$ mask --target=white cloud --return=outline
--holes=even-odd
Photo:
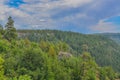
[[[94,0],[52,0],[54,1],[50,0],[24,0],[24,2],[26,2],[30,4],[31,4],[35,3],[34,4],[38,3],[42,3],[50,5],[48,6],[53,8],[57,7],[61,7],[59,6],[64,7],[77,7],[85,4],[88,3],[92,2]]]
[[[110,22],[104,22],[104,20],[100,20],[99,23],[91,27],[90,26],[90,30],[97,32],[114,32],[118,31],[115,24],[114,24]]]
[[[58,27],[59,23],[61,23],[66,20],[66,21],[70,22],[74,20],[75,18],[79,18],[83,16],[84,16],[84,14],[80,15],[77,14],[76,17],[75,17],[71,15],[72,16],[67,16],[57,21],[51,18],[52,15],[57,14],[57,12],[61,11],[66,8],[77,7],[78,7],[91,2],[92,1],[94,0],[53,0],[55,1],[49,0],[25,0],[23,1],[27,3],[25,4],[21,4],[19,8],[13,8],[8,6],[4,4],[4,3],[9,0],[0,0],[0,7],[1,5],[0,9],[1,13],[0,14],[0,20],[4,22],[5,22],[8,16],[12,16],[15,20],[15,22],[17,26],[20,25],[23,27],[23,25],[25,26],[29,26],[29,28],[31,28],[37,25],[37,28],[53,28]],[[62,22],[59,22],[60,21]]]
[[[77,7],[85,4],[88,3],[92,2],[94,0],[63,0],[63,4],[66,6],[71,7]]]
[[[42,19],[46,20],[45,26],[46,24],[52,24],[49,22],[55,23],[53,26],[57,25],[56,26],[56,28],[59,24],[59,26],[64,25],[64,22],[73,23],[77,25],[79,24],[78,20],[77,22],[76,19],[81,19],[79,18],[83,19],[82,18],[87,16],[83,13],[84,14],[80,13],[72,15],[67,15],[69,16],[62,17],[59,19],[57,19],[57,21],[51,18],[52,15],[56,15],[58,13],[63,11],[61,10],[65,10],[64,9],[73,7],[76,8],[74,7],[79,7],[85,4],[92,2],[94,0],[57,0],[53,1],[47,0],[34,0],[34,1],[32,0],[31,2],[30,1],[26,0],[24,0],[24,1],[29,3],[30,2],[30,3],[31,4],[25,4],[20,6],[20,9],[24,10],[22,11],[27,11],[29,13],[34,13],[30,15],[32,16],[30,17],[34,18],[34,20],[35,21],[27,21],[27,23],[33,23],[35,26],[35,23],[38,27],[39,24],[43,24],[42,22],[38,22]],[[29,20],[33,20],[33,19],[29,19]],[[53,25],[49,25],[51,26]],[[33,3],[35,4],[32,4]],[[49,26],[48,27],[49,29]]]
[[[0,20],[4,22],[5,22],[8,17],[8,16],[12,16],[16,18],[21,18],[28,17],[30,15],[18,9],[10,7],[4,4],[6,0],[1,0],[0,3]]]
[[[15,20],[15,23],[18,28],[24,28],[22,27],[31,28],[50,28],[54,29],[59,27],[61,26],[65,27],[67,23],[69,26],[69,23],[74,25],[78,28],[79,26],[79,29],[84,28],[84,27],[88,29],[89,28],[94,31],[111,31],[116,29],[112,26],[116,26],[114,24],[110,23],[105,23],[105,22],[101,20],[98,24],[90,28],[88,25],[90,25],[90,26],[98,22],[98,20],[102,19],[105,17],[100,18],[105,14],[103,12],[100,16],[96,15],[98,14],[97,11],[99,12],[99,7],[100,9],[102,5],[101,4],[105,1],[85,0],[25,0],[23,1],[27,3],[25,4],[20,5],[18,8],[9,7],[9,6],[4,4],[4,3],[9,0],[0,0],[0,19],[1,22],[6,22],[6,18],[7,20],[8,16],[12,16]],[[69,15],[69,11],[66,10],[68,10],[75,9],[77,10],[79,8],[83,9],[75,12],[73,11],[72,15],[71,12]],[[63,16],[57,19],[52,17],[55,15],[58,15]],[[64,11],[68,12],[67,15]],[[66,14],[64,17],[64,13]],[[90,15],[93,14],[92,16]],[[91,10],[91,14],[90,12]],[[68,25],[67,27],[69,27]],[[94,12],[95,11],[97,12]]]

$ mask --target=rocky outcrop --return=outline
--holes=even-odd
[[[64,52],[60,51],[58,55],[59,60],[60,59],[64,58],[68,58],[72,57],[72,54],[67,52]]]

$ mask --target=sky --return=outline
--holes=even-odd
[[[7,23],[7,18],[11,15],[15,22],[15,27],[18,29],[54,29],[66,31],[71,31],[83,33],[105,33],[107,32],[112,33],[116,33],[120,32],[120,0],[0,0],[0,24],[5,25],[6,21]]]

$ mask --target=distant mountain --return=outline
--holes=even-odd
[[[105,33],[101,34],[98,34],[104,36],[113,40],[119,44],[120,44],[120,33]]]
[[[114,36],[115,35],[110,36],[107,34],[102,34],[98,35],[92,34],[82,34],[73,32],[69,32],[53,30],[18,30],[19,36],[19,38],[28,38],[30,41],[39,42],[42,40],[46,41],[57,42],[62,41],[66,43],[73,49],[75,54],[73,55],[79,56],[83,51],[87,51],[91,53],[91,54],[95,59],[97,63],[101,66],[112,66],[115,70],[120,72],[120,44],[119,46],[116,42],[120,41],[116,39],[119,39]],[[111,40],[112,39],[114,40]]]

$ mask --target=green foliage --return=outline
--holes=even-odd
[[[4,35],[2,34],[4,34],[4,30],[2,25],[0,23],[0,34]]]
[[[17,78],[18,77],[16,77],[8,79],[9,80],[32,80],[30,76],[26,75],[22,75]]]
[[[96,77],[97,65],[93,59],[92,58],[90,54],[86,52],[85,51],[82,55],[82,58],[83,60],[81,64],[81,77],[82,75],[81,79],[84,80],[96,80]]]
[[[11,16],[10,18],[9,16],[7,24],[5,25],[5,29],[4,38],[10,41],[14,39],[17,39],[17,35],[16,28],[14,26],[14,22]]]
[[[21,75],[23,76],[19,76],[18,80],[32,80],[30,76],[26,75]]]
[[[0,58],[0,80],[6,80],[6,78],[4,74],[4,70],[3,63],[4,65],[4,60],[1,56]]]
[[[42,40],[38,43],[29,41],[27,38],[19,40],[13,40],[9,41],[5,39],[1,38],[0,41],[0,80],[114,80],[117,78],[119,78],[111,67],[99,67],[96,63],[94,59],[91,55],[90,53],[86,52],[88,47],[86,45],[82,48],[84,52],[82,52],[79,56],[75,56],[67,57],[69,58],[63,57],[61,60],[59,57],[59,52],[63,51],[67,53],[68,52],[72,52],[70,46],[68,45],[64,42],[58,41],[59,42],[44,41]]]
[[[59,48],[56,49],[63,51],[66,51],[66,49],[69,49],[69,52],[73,53],[75,56],[79,56],[84,51],[90,52],[93,58],[94,56],[95,60],[96,61],[98,65],[103,66],[110,66],[108,65],[112,66],[112,68],[116,71],[120,71],[120,57],[119,59],[120,55],[120,45],[119,45],[114,41],[110,39],[100,35],[92,34],[94,35],[90,34],[83,34],[71,32],[67,32],[54,30],[19,30],[18,33],[22,33],[19,36],[19,38],[23,38],[23,39],[27,37],[30,41],[39,42],[41,41],[57,43],[62,42],[61,44],[59,44]],[[49,50],[48,46],[45,45],[47,44],[43,44],[43,47],[41,43],[41,48],[45,51],[47,52]],[[67,45],[65,44],[64,46],[64,43],[67,43]],[[113,34],[114,38],[116,35],[114,36]],[[69,45],[69,47],[66,46]],[[119,37],[118,35],[117,37]],[[62,49],[60,48],[62,47]],[[61,45],[62,44],[62,46]]]
[[[115,73],[111,67],[105,67],[101,69],[100,70],[100,80],[107,80],[105,79],[111,80],[115,80]]]
[[[2,52],[0,59],[0,66],[1,70],[0,75],[1,73],[0,79],[3,80],[98,80],[96,79],[105,80],[103,79],[108,80],[106,79],[114,80],[115,78],[115,73],[110,67],[100,68],[100,70],[97,64],[96,64],[94,60],[88,52],[83,52],[82,55],[81,55],[77,57],[73,56],[69,58],[59,59],[59,57],[57,53],[61,51],[60,47],[61,43],[56,44],[56,43],[47,42],[43,42],[47,44],[48,49],[52,50],[50,51],[46,51],[42,50],[39,43],[30,42],[30,41],[26,39],[24,40],[14,41],[10,42],[6,42],[6,40],[2,39],[1,42],[2,40],[1,44],[5,42],[7,43],[7,44],[3,46],[7,47],[7,50],[4,49]],[[56,52],[54,57],[49,55],[55,52],[54,51]],[[56,46],[58,48],[57,51],[55,50]]]
[[[48,52],[50,56],[55,56],[56,54],[56,52],[53,46],[51,46],[50,45],[49,50]]]
[[[106,80],[107,76],[106,72],[103,67],[100,71],[100,80]]]

